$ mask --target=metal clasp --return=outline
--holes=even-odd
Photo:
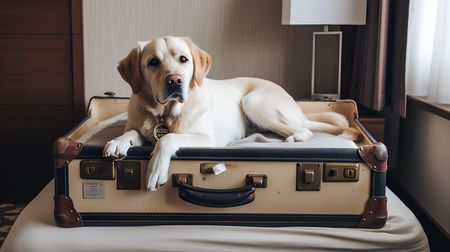
[[[246,177],[246,183],[252,185],[256,188],[266,188],[267,186],[267,176],[264,174],[248,174]]]
[[[172,174],[172,185],[173,187],[177,187],[181,184],[183,183],[185,184],[192,185],[193,183],[193,175],[191,174]]]

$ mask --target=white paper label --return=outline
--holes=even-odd
[[[83,182],[83,198],[88,199],[104,199],[105,193],[104,189],[104,185],[102,181],[90,181],[86,182],[87,181]]]
[[[224,163],[220,163],[216,165],[212,168],[215,175],[219,175],[221,173],[225,172],[227,170],[225,165]]]

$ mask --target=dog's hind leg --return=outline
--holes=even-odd
[[[311,138],[313,134],[310,130],[303,127],[302,126],[307,120],[297,103],[284,90],[272,87],[256,89],[244,97],[241,102],[243,111],[249,120],[258,127],[262,129],[271,131],[283,137],[285,137],[287,142],[301,141],[305,141]]]
[[[313,135],[312,131],[317,132],[323,132],[340,136],[349,140],[358,141],[362,136],[358,130],[348,127],[348,122],[346,122],[344,117],[335,113],[321,115],[321,118],[317,117],[314,118],[324,122],[308,120],[296,102],[280,87],[267,86],[255,90],[244,96],[241,103],[243,111],[249,120],[260,128],[271,131],[285,138],[287,142],[304,141],[310,139]]]

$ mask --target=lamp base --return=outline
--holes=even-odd
[[[342,43],[342,31],[328,31],[328,26],[324,26],[324,32],[314,32],[313,35],[312,69],[311,80],[311,99],[329,97],[335,99],[340,99],[341,73],[341,65]]]

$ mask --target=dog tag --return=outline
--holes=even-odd
[[[160,123],[156,125],[153,130],[153,134],[155,138],[157,141],[165,135],[169,133],[169,129],[164,123]]]

